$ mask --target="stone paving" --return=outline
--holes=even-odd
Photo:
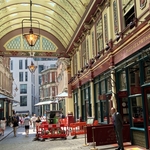
[[[33,140],[35,136],[35,132],[32,131],[32,129],[30,129],[30,133],[28,137],[25,136],[24,127],[19,127],[17,131],[17,137],[14,137],[13,135],[12,128],[8,127],[7,128],[5,132],[5,136],[0,136],[0,150],[92,150],[93,147],[91,142],[89,146],[84,146],[85,142],[85,139],[83,135],[77,137],[79,138],[75,139],[71,139],[73,138],[70,136],[67,137],[67,140],[58,139],[54,140],[50,139],[47,140],[42,142],[40,141],[33,141]],[[117,146],[115,143],[114,145],[97,146],[95,147],[99,150],[114,150]],[[136,146],[130,146],[130,143],[127,143],[128,146],[125,146],[125,150],[144,150],[144,148],[140,148]]]

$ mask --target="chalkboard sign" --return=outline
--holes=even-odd
[[[91,126],[94,122],[94,118],[90,117],[88,117],[87,120],[87,124],[91,124]]]

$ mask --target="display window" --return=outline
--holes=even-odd
[[[144,124],[143,113],[142,98],[141,96],[137,96],[139,97],[134,97],[130,98],[131,105],[131,109],[132,121],[132,126],[135,127],[144,128]]]
[[[149,83],[150,81],[150,60],[149,62],[148,60],[144,62],[144,77],[145,75],[144,80],[145,83]]]

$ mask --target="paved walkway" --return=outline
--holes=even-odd
[[[74,139],[73,141],[72,137],[68,137],[67,139],[69,140],[65,140],[65,144],[66,143],[65,145],[63,141],[63,143],[59,143],[61,142],[56,140],[55,142],[58,143],[55,145],[63,144],[67,147],[64,149],[68,149],[70,147],[71,150],[73,149],[74,150],[74,149],[78,150],[80,149],[87,150],[113,150],[116,148],[117,148],[117,144],[106,145],[102,146],[96,146],[95,149],[94,149],[94,145],[93,147],[91,142],[89,145],[90,146],[84,146],[85,140],[83,135],[79,136],[78,135],[78,139]],[[8,135],[8,137],[13,135],[14,134],[10,135],[13,131],[14,130],[10,127],[6,127],[6,129],[4,135],[5,136],[0,136],[0,141],[4,140],[6,137],[6,143],[8,142],[7,137]],[[137,146],[131,146],[131,144],[129,143],[124,143],[124,146],[125,150],[145,150],[147,149]],[[24,132],[24,128],[22,127],[21,126],[19,130],[23,130]],[[54,146],[54,149],[58,150],[60,150],[60,148],[58,149],[58,148]],[[53,149],[52,146],[51,149]],[[62,150],[62,147],[61,149]]]

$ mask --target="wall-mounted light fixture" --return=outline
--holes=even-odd
[[[106,46],[105,51],[106,49],[106,51],[110,49],[109,43],[107,43]]]
[[[118,42],[120,38],[121,37],[119,33],[117,33],[116,36],[116,41]]]

